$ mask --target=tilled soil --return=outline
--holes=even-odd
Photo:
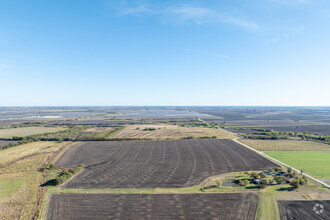
[[[278,203],[280,214],[282,220],[329,220],[330,218],[330,200],[322,200],[324,201],[318,200],[320,201],[314,200],[316,201],[278,201]]]
[[[127,220],[132,219],[172,220],[177,219],[187,219],[191,220],[196,219],[200,220],[205,219],[224,219],[247,220],[255,219],[255,215],[258,201],[257,195],[249,193],[221,193],[216,194],[55,194],[51,196],[47,216],[48,220],[59,220],[104,219],[123,219]]]
[[[193,186],[198,184],[210,176],[230,172],[268,169],[276,167],[277,165],[252,151],[238,144],[231,140],[221,140],[211,139],[209,140],[189,140],[167,141],[129,141],[107,142],[85,142],[72,147],[55,163],[56,167],[71,168],[76,167],[83,162],[86,166],[85,169],[64,185],[64,188],[154,188],[158,187],[162,188],[185,187]]]

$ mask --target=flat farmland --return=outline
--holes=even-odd
[[[150,124],[146,125],[129,125],[124,129],[119,132],[114,134],[109,138],[150,138],[159,139],[174,138],[193,137],[195,138],[209,136],[207,137],[215,136],[219,139],[229,139],[237,137],[221,129],[208,128],[190,127],[180,127],[175,125],[159,124]],[[148,128],[153,128],[156,130],[148,130]]]
[[[11,162],[16,161],[22,158],[28,157],[32,155],[46,153],[52,153],[58,150],[66,144],[69,142],[55,143],[57,142],[49,142],[43,141],[45,142],[34,142],[17,146],[12,148],[4,149],[0,151],[0,164],[4,165],[8,163],[13,163]]]
[[[219,193],[217,194],[126,194],[55,194],[51,196],[47,216],[47,220],[64,219],[68,220],[83,219],[154,219],[160,220],[187,219],[225,219],[246,220],[255,219],[255,215],[258,201],[257,195],[249,193],[240,194],[238,193]]]
[[[37,134],[46,133],[50,133],[60,131],[66,129],[62,127],[22,127],[20,128],[16,128],[0,129],[0,138],[11,138],[15,136],[22,137]]]
[[[300,170],[302,169],[306,173],[316,178],[323,180],[330,180],[330,151],[322,151],[310,152],[304,151],[306,152],[265,152],[265,154],[271,157],[298,169]]]
[[[330,145],[325,144],[316,142],[300,140],[262,140],[246,139],[242,139],[239,141],[250,146],[260,151],[330,151]]]
[[[278,201],[278,203],[281,219],[286,220],[297,220],[295,219],[304,220],[326,220],[330,219],[330,213],[329,209],[330,205],[330,200],[316,201],[317,200],[313,201]],[[316,211],[319,211],[319,213],[314,212],[314,206]],[[320,211],[323,210],[322,212]]]
[[[252,151],[231,140],[205,139],[207,140],[187,140],[165,141],[138,141],[86,142],[78,144],[70,148],[55,164],[57,167],[68,168],[73,168],[84,162],[86,166],[84,170],[63,186],[65,188],[99,189],[106,188],[162,188],[185,187],[197,185],[210,176],[231,172],[255,170],[259,170],[276,167],[277,165]]]

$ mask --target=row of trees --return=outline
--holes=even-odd
[[[248,133],[240,133],[240,136],[243,136],[244,138],[255,139],[287,139],[291,137],[298,137],[304,140],[315,141],[322,142],[328,144],[330,144],[330,136],[310,133],[304,132],[296,132],[292,131],[278,132],[273,130],[261,129],[253,129],[253,131]]]

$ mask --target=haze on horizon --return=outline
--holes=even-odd
[[[104,106],[114,105],[135,106],[203,106],[330,106],[330,2],[326,0],[262,0],[240,1],[216,0],[194,1],[153,1],[149,0],[115,1],[100,0],[90,1],[40,1],[0,0],[0,106],[87,106],[91,105]]]

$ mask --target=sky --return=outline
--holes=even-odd
[[[330,0],[191,0],[187,1],[145,0],[118,1],[102,0],[0,0],[0,106],[111,106],[116,105],[195,106],[199,105],[220,106],[330,106]]]

